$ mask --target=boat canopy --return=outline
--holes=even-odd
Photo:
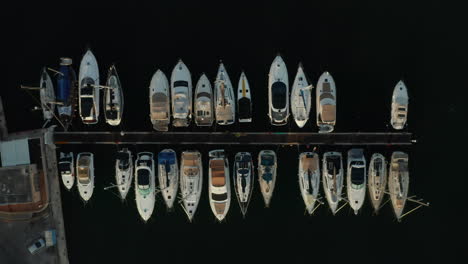
[[[149,188],[150,174],[149,170],[145,169],[139,169],[137,175],[137,182],[139,186],[140,189],[147,189]]]
[[[215,159],[217,160],[211,160],[210,164],[210,168],[212,173],[212,182],[213,186],[217,187],[221,187],[226,185],[225,171],[224,160],[220,159]]]
[[[287,88],[284,82],[277,81],[272,84],[272,99],[273,107],[276,109],[282,109],[286,107],[286,102],[287,98],[286,94]]]
[[[117,155],[117,159],[119,162],[119,169],[124,170],[128,169],[130,164],[129,163],[130,156],[129,153],[125,152],[118,152]]]
[[[274,157],[271,155],[263,155],[261,158],[261,165],[264,166],[273,166],[274,164]]]
[[[158,154],[158,156],[159,164],[163,165],[168,163],[172,165],[173,164],[175,164],[175,161],[176,157],[174,152],[162,152]]]
[[[351,180],[352,184],[356,185],[360,185],[364,183],[365,175],[364,173],[365,169],[366,168],[359,168],[351,167]]]
[[[83,117],[89,117],[91,116],[91,112],[94,107],[94,102],[93,98],[89,97],[90,98],[86,97],[88,98],[81,98],[81,113]]]
[[[238,103],[239,107],[239,119],[244,119],[251,118],[251,100],[245,97],[244,97],[240,99],[239,99]]]
[[[70,99],[70,94],[72,87],[73,83],[72,82],[75,78],[73,70],[69,65],[61,65],[59,69],[60,74],[57,75],[57,84],[56,99],[59,101],[68,103]]]
[[[327,173],[330,175],[334,175],[332,174],[337,173],[338,174],[341,169],[341,165],[340,158],[338,155],[334,156],[328,156],[326,160],[327,164]]]

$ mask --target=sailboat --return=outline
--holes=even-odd
[[[117,156],[116,160],[115,169],[116,185],[119,191],[121,199],[124,200],[126,197],[130,188],[131,188],[131,184],[133,179],[133,162],[132,155],[131,151],[126,148],[124,148],[117,152]]]
[[[368,184],[369,194],[374,210],[376,213],[379,211],[381,203],[385,194],[386,187],[387,181],[387,166],[385,158],[382,154],[378,153],[374,153],[371,158],[369,165],[368,178]]]
[[[239,204],[242,213],[245,218],[245,214],[246,215],[249,204],[251,197],[254,184],[253,177],[254,179],[254,170],[252,158],[251,154],[248,152],[238,152],[235,156],[235,160],[233,170],[233,179],[234,187]]]
[[[109,70],[106,84],[107,88],[104,91],[104,111],[106,122],[110,125],[114,126],[118,126],[121,122],[123,112],[124,108],[124,97],[122,88],[120,80],[117,73],[116,66],[112,65]]]
[[[258,177],[260,189],[265,203],[265,207],[269,207],[275,186],[277,170],[277,160],[276,153],[271,150],[261,150],[258,156]]]
[[[155,203],[155,171],[154,164],[153,153],[149,152],[141,152],[137,154],[137,159],[135,163],[135,193],[137,208],[140,215],[142,219],[146,222],[151,216],[153,212]]]
[[[320,77],[317,84],[316,93],[316,108],[317,124],[319,128],[319,133],[328,133],[333,132],[336,121],[336,90],[335,83],[332,76],[329,72],[324,72]]]
[[[239,81],[238,85],[237,100],[238,115],[238,119],[240,123],[252,122],[252,108],[251,93],[249,84],[246,76],[244,72],[242,72]]]
[[[356,215],[362,206],[364,202],[366,191],[366,161],[363,153],[363,149],[352,149],[348,151],[347,164],[347,191],[349,203],[351,207]]]
[[[168,131],[168,126],[170,122],[170,105],[169,84],[168,80],[165,75],[161,70],[157,70],[155,74],[152,77],[149,89],[150,109],[150,118],[154,129],[158,131]]]
[[[58,164],[59,171],[61,175],[62,181],[65,187],[69,190],[73,187],[75,179],[75,175],[74,160],[73,152],[66,153],[60,152],[60,156]]]
[[[281,56],[277,55],[271,65],[269,73],[268,86],[269,110],[268,116],[272,125],[279,126],[286,125],[288,121],[289,115],[289,82],[287,68]]]
[[[97,62],[95,57],[91,50],[87,50],[83,57],[81,61],[79,72],[79,79],[78,77],[79,85],[79,113],[82,120],[84,124],[95,124],[98,122],[100,102],[99,79],[99,70]]]
[[[229,178],[229,164],[227,158],[225,157],[224,150],[213,150],[209,152],[210,161],[209,162],[209,197],[210,205],[211,209],[217,220],[221,222],[225,217],[229,210],[231,199],[231,194]]]
[[[59,104],[57,107],[59,118],[61,122],[64,126],[64,130],[67,130],[71,122],[72,121],[76,97],[76,76],[75,72],[72,67],[72,59],[63,57],[65,58],[60,58],[60,65],[58,73],[56,76],[57,82],[56,99]]]
[[[406,202],[408,193],[409,185],[408,155],[406,153],[397,151],[392,153],[389,172],[388,183],[388,188],[394,212],[397,219],[400,220],[402,217],[403,212]]]
[[[214,86],[214,95],[215,111],[216,121],[218,125],[229,125],[234,123],[235,119],[235,99],[234,94],[233,87],[223,63],[220,63],[217,75]]]
[[[171,78],[171,90],[172,104],[173,126],[176,127],[187,127],[190,123],[192,115],[192,84],[190,72],[187,67],[180,59],[172,71]]]
[[[183,206],[184,210],[188,218],[191,222],[197,209],[202,191],[203,177],[203,170],[201,153],[197,151],[183,151],[181,157],[180,180],[180,187],[182,198]]]
[[[76,172],[77,178],[77,184],[80,195],[82,199],[86,202],[90,199],[93,193],[94,187],[94,177],[95,179],[94,170],[94,155],[88,152],[78,153],[77,160]]]
[[[306,124],[309,118],[309,114],[311,109],[311,91],[314,87],[310,84],[309,84],[306,77],[301,64],[299,64],[297,73],[292,87],[291,98],[291,111],[295,121],[298,127],[301,128]]]
[[[395,87],[393,91],[392,99],[391,112],[391,124],[393,128],[399,130],[403,129],[405,125],[407,120],[408,110],[409,99],[408,95],[407,88],[403,81],[399,81]]]
[[[179,180],[179,170],[177,160],[177,156],[175,151],[171,149],[163,149],[158,155],[158,173],[159,187],[165,202],[168,209],[172,209],[174,201],[177,195]]]
[[[327,201],[331,210],[334,215],[337,213],[337,207],[339,203],[342,199],[343,177],[344,173],[343,167],[342,154],[339,152],[327,152],[323,154],[322,167],[322,177],[323,187]]]
[[[50,122],[54,116],[55,106],[54,102],[56,101],[55,96],[53,83],[48,73],[47,72],[46,68],[43,68],[40,81],[40,99],[42,106],[41,106],[43,114],[44,119],[46,122]]]
[[[195,93],[195,104],[194,106],[195,122],[197,126],[212,126],[214,118],[213,107],[213,96],[211,84],[205,74],[202,74],[197,83]]]
[[[311,215],[314,211],[316,209],[315,204],[318,200],[318,196],[320,184],[320,178],[319,157],[317,153],[311,152],[304,152],[299,155],[299,166],[298,171],[300,191],[306,207],[307,212]]]

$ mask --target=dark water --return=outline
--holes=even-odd
[[[91,201],[84,206],[75,188],[72,192],[62,191],[70,263],[134,263],[138,261],[177,263],[187,261],[241,261],[247,253],[249,261],[265,262],[285,258],[294,263],[330,262],[360,259],[381,262],[437,260],[443,256],[442,245],[450,237],[447,225],[443,221],[449,199],[438,194],[438,178],[445,170],[433,160],[441,159],[442,154],[432,152],[431,142],[438,139],[433,121],[452,111],[449,121],[455,121],[455,105],[435,105],[436,89],[431,81],[430,56],[435,46],[432,34],[436,29],[431,19],[437,5],[395,4],[384,6],[376,4],[313,4],[306,6],[289,0],[287,5],[276,5],[267,1],[260,5],[238,6],[232,9],[219,2],[216,6],[193,3],[187,5],[178,2],[172,5],[108,7],[86,7],[69,9],[62,15],[60,6],[41,9],[13,9],[5,15],[6,21],[15,21],[15,26],[7,28],[8,43],[6,79],[1,88],[9,128],[14,132],[42,126],[41,114],[30,112],[34,102],[28,94],[17,89],[20,83],[32,85],[38,82],[42,65],[57,67],[61,55],[73,58],[76,71],[86,47],[91,47],[98,61],[103,80],[110,64],[115,63],[124,88],[126,108],[122,127],[112,129],[101,120],[97,126],[85,127],[76,118],[72,130],[105,130],[150,131],[148,88],[152,73],[161,68],[168,78],[178,59],[182,58],[191,71],[194,85],[203,72],[213,81],[221,58],[236,88],[241,69],[246,72],[252,90],[254,123],[247,125],[217,126],[218,131],[316,131],[313,118],[300,130],[291,121],[288,126],[277,128],[270,126],[267,116],[267,75],[271,63],[278,52],[282,54],[288,67],[291,84],[299,62],[303,63],[307,75],[314,85],[323,71],[330,71],[337,85],[338,109],[336,131],[392,131],[388,126],[392,88],[402,78],[409,89],[410,100],[408,130],[415,133],[419,143],[412,147],[365,147],[367,160],[375,152],[380,152],[389,158],[392,151],[403,150],[410,154],[410,192],[432,202],[432,207],[418,211],[398,223],[388,205],[375,217],[368,199],[358,217],[345,207],[335,218],[325,205],[312,216],[306,216],[297,181],[297,160],[299,151],[305,151],[306,147],[272,147],[277,151],[279,163],[277,182],[271,208],[265,209],[259,189],[255,187],[247,218],[243,219],[234,196],[226,222],[216,223],[209,206],[206,185],[193,223],[189,223],[180,206],[168,213],[159,195],[152,218],[145,225],[139,218],[132,189],[124,203],[104,187],[114,182],[114,154],[118,148],[114,146],[63,146],[58,151],[92,151],[95,155],[96,188]],[[139,146],[129,146],[133,152],[150,150],[155,153],[165,148],[172,148],[178,152],[188,149],[197,149],[202,152],[204,165],[208,162],[208,151],[219,147],[228,150],[231,165],[236,151],[250,151],[256,157],[261,148],[248,146]],[[318,149],[319,154],[332,150],[346,152],[349,148],[324,146]],[[175,131],[207,131],[193,126]]]

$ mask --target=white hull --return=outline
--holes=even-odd
[[[214,92],[215,114],[215,118],[218,125],[228,125],[233,124],[235,120],[235,116],[236,108],[235,99],[233,87],[228,74],[223,64],[224,63],[220,63],[217,75],[214,86]]]
[[[68,153],[64,153],[60,153],[59,165],[62,181],[65,187],[69,190],[73,187],[75,180],[75,172],[74,159],[73,152]],[[64,170],[66,166],[66,171],[62,171],[62,167]]]
[[[270,121],[272,125],[279,126],[286,125],[288,121],[289,115],[289,81],[287,69],[286,65],[279,54],[274,60],[270,67],[268,83],[268,90],[269,110],[268,114]]]
[[[191,222],[197,209],[202,191],[203,177],[203,173],[202,158],[200,152],[196,151],[184,151],[181,156],[180,181],[180,187],[184,209],[184,210]]]
[[[326,152],[323,157],[322,164],[322,170],[323,180],[322,178],[324,192],[330,208],[333,214],[336,214],[338,205],[342,199],[343,177],[344,173],[343,167],[342,154],[339,152]]]
[[[270,205],[271,200],[275,186],[277,170],[277,158],[275,152],[271,150],[261,150],[258,156],[258,177],[260,189],[267,209]],[[262,162],[262,157],[265,156],[272,157],[267,159],[263,159],[263,165]]]
[[[317,84],[316,91],[316,109],[317,125],[319,128],[319,133],[328,133],[333,132],[336,121],[336,88],[334,80],[330,73],[324,72],[320,77]]]
[[[170,122],[170,89],[169,82],[165,75],[161,70],[157,70],[155,74],[152,77],[149,89],[150,113],[150,118],[154,129],[158,131],[168,131],[168,125]]]
[[[176,199],[179,181],[179,171],[177,159],[177,156],[174,150],[170,149],[164,149],[159,153],[158,158],[158,173],[159,187],[164,200],[168,209],[172,209],[175,199]],[[163,156],[166,154],[173,155],[174,161],[172,164]]]
[[[151,216],[153,212],[155,203],[155,186],[154,163],[153,154],[148,152],[139,152],[137,158],[135,166],[135,193],[137,208],[140,215],[142,219],[146,222]],[[144,173],[145,170],[149,177],[143,180],[140,177],[140,173]],[[139,182],[142,183],[140,186]]]
[[[77,163],[76,170],[77,168],[76,174],[78,178],[77,183],[78,189],[81,197],[86,203],[92,197],[94,186],[94,155],[91,153],[79,153],[77,157]],[[80,159],[85,158],[85,157],[89,157],[89,165],[88,170],[89,176],[87,180],[80,177],[81,173],[80,174],[81,163]]]
[[[189,125],[192,115],[192,83],[191,76],[190,72],[185,64],[180,60],[174,68],[171,75],[171,94],[172,104],[173,126],[178,127],[186,127]]]
[[[122,200],[125,199],[131,186],[133,178],[133,161],[131,152],[125,148],[118,152],[118,155],[122,155],[122,160],[118,157],[116,161],[115,167],[116,179],[116,184]]]
[[[54,87],[51,79],[45,67],[41,75],[40,83],[40,87],[42,88],[40,91],[40,100],[42,105],[41,107],[43,112],[43,116],[45,120],[50,120],[53,118],[53,114],[55,109],[55,104],[51,103],[55,101],[55,96]]]
[[[109,70],[106,86],[111,88],[104,89],[104,112],[106,121],[109,125],[114,126],[118,126],[121,122],[124,106],[124,99],[122,87],[115,67],[116,66],[112,66]]]
[[[320,184],[320,178],[319,157],[317,153],[309,152],[305,152],[300,154],[299,159],[299,166],[298,171],[300,191],[305,204],[307,210],[309,214],[312,214],[315,208],[316,201],[317,203]]]
[[[209,165],[209,181],[208,185],[209,189],[209,196],[210,206],[213,213],[217,220],[221,222],[226,216],[229,210],[231,199],[230,181],[229,172],[229,164],[227,159],[224,155],[224,150],[214,150],[209,152],[210,158]]]
[[[368,179],[369,195],[372,202],[373,207],[376,212],[380,209],[380,206],[386,191],[387,175],[387,166],[385,158],[382,154],[374,153],[372,156],[369,164]]]
[[[236,154],[235,159],[233,171],[233,179],[234,187],[241,211],[245,218],[250,201],[254,184],[253,178],[254,168],[251,154],[247,152],[240,152]]]
[[[79,85],[79,112],[82,119],[83,123],[88,124],[95,124],[98,122],[99,114],[100,103],[99,76],[99,70],[98,65],[96,59],[91,50],[88,50],[83,57],[81,61],[79,72],[79,79],[78,77]],[[88,106],[92,109],[87,113],[85,115],[86,104],[83,102],[88,101],[86,99],[93,100]],[[85,88],[91,89],[92,92],[83,93]]]
[[[359,210],[362,206],[364,202],[366,191],[366,161],[363,155],[363,149],[352,149],[348,151],[347,166],[347,191],[349,203],[355,214],[357,214]],[[355,162],[359,162],[359,165],[351,165]],[[362,177],[357,176],[361,175]]]
[[[242,72],[240,77],[239,80],[237,94],[237,106],[239,114],[238,116],[240,124],[241,123],[252,122],[252,103],[250,86],[247,78],[244,72]],[[247,109],[242,109],[242,108],[246,108]]]
[[[403,81],[399,81],[395,87],[393,91],[392,99],[391,112],[391,124],[393,128],[399,130],[403,129],[405,125],[407,120],[408,110],[409,99],[407,90],[406,86]]]
[[[199,79],[196,86],[195,95],[195,103],[194,108],[195,122],[197,126],[212,126],[214,118],[213,103],[213,94],[211,85],[208,79],[204,73]]]
[[[306,124],[309,118],[309,114],[311,109],[311,91],[314,87],[308,83],[307,79],[303,70],[302,65],[299,65],[297,73],[292,87],[291,98],[291,111],[295,121],[298,127],[301,128]]]

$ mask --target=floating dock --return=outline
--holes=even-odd
[[[294,132],[54,132],[54,143],[58,145],[65,144],[159,144],[182,145],[198,144],[243,145],[411,145],[415,143],[412,133],[401,132],[397,133],[386,132],[379,132],[371,133],[367,132],[357,133],[330,133]]]

